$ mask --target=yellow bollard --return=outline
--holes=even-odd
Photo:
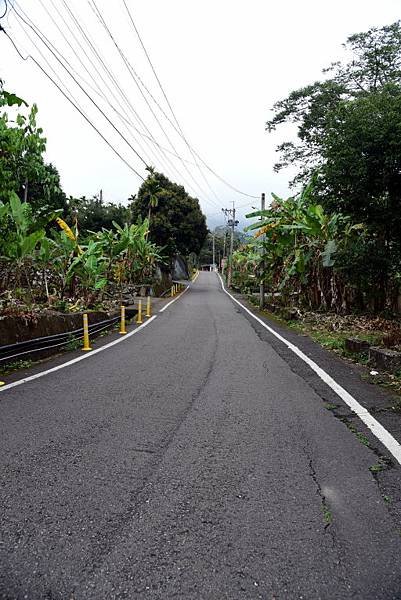
[[[150,295],[148,295],[147,300],[147,305],[146,314],[145,316],[149,318],[150,316],[151,318],[151,299]]]
[[[5,382],[1,381],[0,382],[0,386],[6,385],[5,384]]]
[[[88,317],[87,313],[83,313],[83,328],[84,332],[83,341],[83,346],[82,350],[85,351],[89,351],[93,349],[90,346],[89,336],[88,321]]]
[[[138,304],[138,308],[137,321],[136,319],[137,324],[141,324],[143,323],[142,316],[142,301],[140,298]]]
[[[121,310],[120,327],[119,334],[125,334],[127,333],[126,329],[125,314],[125,306],[121,306]]]

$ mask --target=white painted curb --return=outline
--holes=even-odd
[[[218,274],[223,291],[248,314],[273,335],[283,343],[315,372],[325,384],[329,386],[364,423],[372,432],[377,438],[390,452],[400,465],[401,463],[401,446],[397,441],[364,407],[315,362],[305,354],[295,345],[290,342],[270,327],[261,319],[254,314],[226,290],[221,276]]]
[[[28,382],[34,380],[72,365],[86,359],[115,345],[122,342],[136,334],[158,317],[154,315],[141,325],[123,336],[98,348],[57,366],[8,384],[0,387],[0,393]],[[171,304],[177,300],[191,287],[189,285],[183,292],[162,308],[159,312],[162,312],[168,308]]]
[[[73,359],[50,369],[41,372],[0,387],[0,392],[3,392],[8,389],[15,387],[57,371],[91,357],[94,355],[126,340],[139,332],[157,318],[157,315],[154,315],[141,325],[123,336],[98,348]]]
[[[172,300],[162,308],[159,310],[159,314],[160,313],[164,312],[167,308],[180,298],[182,295],[186,293],[190,286],[187,286],[184,291],[180,293],[177,297]]]

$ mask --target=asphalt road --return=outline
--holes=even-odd
[[[193,288],[135,336],[88,359],[0,394],[0,508],[1,530],[0,555],[0,598],[10,600],[203,599],[401,599],[401,536],[369,468],[378,459],[325,405],[319,392],[285,360],[221,289],[216,274],[201,273]]]

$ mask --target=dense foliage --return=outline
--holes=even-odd
[[[10,192],[10,202],[0,203],[0,219],[3,235],[0,240],[0,255],[2,259],[2,275],[0,289],[3,294],[3,308],[13,299],[17,298],[28,304],[45,302],[50,305],[67,308],[73,306],[92,306],[106,297],[119,299],[125,286],[151,283],[156,265],[162,258],[157,247],[147,239],[148,220],[139,225],[131,224],[120,227],[116,222],[111,230],[104,229],[87,237],[80,243],[76,233],[54,212],[43,214],[41,219],[36,219],[30,204],[21,201],[15,192]],[[49,235],[45,227],[53,223]]]
[[[297,165],[299,170],[293,184],[303,184],[304,192],[284,201],[276,199],[266,213],[257,213],[265,220],[256,224],[265,235],[258,243],[265,248],[266,258],[260,269],[260,275],[271,288],[297,296],[300,300],[316,307],[343,310],[347,307],[379,311],[386,308],[393,309],[397,302],[401,272],[401,26],[398,22],[350,36],[345,44],[346,60],[332,64],[325,72],[324,79],[290,93],[288,97],[274,104],[272,117],[266,125],[270,132],[286,121],[297,126],[297,141],[286,141],[278,147],[282,159],[276,166],[277,171],[288,165]],[[249,251],[255,261],[252,247]]]
[[[150,230],[149,237],[153,242],[162,247],[165,254],[171,257],[177,254],[187,256],[192,253],[199,254],[207,234],[206,219],[200,208],[199,201],[188,194],[183,187],[172,182],[162,174],[151,169],[147,178],[140,188],[137,195],[132,204],[132,216],[134,221],[148,217],[150,221]]]
[[[362,224],[351,224],[350,218],[339,213],[327,213],[321,205],[314,204],[310,199],[314,188],[308,187],[300,195],[284,200],[275,196],[272,204],[267,210],[257,211],[249,216],[262,218],[248,228],[256,231],[254,241],[234,255],[234,264],[240,276],[245,274],[252,279],[259,268],[261,273],[260,278],[268,289],[280,292],[282,298],[288,303],[294,299],[299,303],[313,308],[339,310],[347,309],[354,299],[354,291],[345,274],[344,266],[349,258],[348,250],[364,232]]]
[[[329,211],[339,212],[366,226],[365,248],[358,244],[352,253],[355,266],[354,284],[364,289],[373,285],[377,292],[376,307],[382,309],[391,302],[400,276],[401,248],[401,41],[401,24],[397,22],[379,29],[375,28],[349,37],[345,45],[349,57],[347,61],[333,63],[326,71],[327,78],[292,93],[274,106],[274,117],[266,124],[270,131],[285,121],[294,122],[298,128],[298,143],[286,142],[279,147],[283,159],[277,169],[289,164],[298,164],[300,169],[296,180],[305,182],[312,179],[314,183],[314,201]]]
[[[149,177],[139,191],[138,198],[132,195],[127,206],[104,202],[101,194],[92,198],[67,198],[61,187],[59,174],[54,166],[43,161],[46,142],[42,129],[37,125],[37,107],[29,108],[25,101],[6,91],[0,82],[0,174],[0,308],[37,303],[64,309],[73,309],[120,301],[123,292],[140,285],[154,283],[157,267],[164,264],[166,255],[198,253],[207,233],[205,218],[200,209],[198,201],[188,196],[183,188],[172,183],[161,174],[149,168]]]

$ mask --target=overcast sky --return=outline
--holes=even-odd
[[[292,133],[287,128],[270,135],[263,129],[273,103],[295,89],[319,78],[324,67],[342,55],[341,45],[350,34],[393,22],[400,18],[401,0],[339,0],[332,2],[318,0],[270,2],[266,0],[125,0],[188,142],[215,171],[238,189],[255,196],[265,193],[287,194],[291,172],[274,173],[275,145]],[[135,83],[133,69],[171,120],[174,121],[125,10],[123,0],[94,0],[124,57],[124,61],[90,5],[90,0],[17,0],[15,7],[27,15],[72,67],[82,86],[143,158],[198,197],[211,225],[222,224],[221,207],[230,207],[234,199],[243,226],[243,215],[259,202],[230,190],[204,168],[201,175],[187,146],[142,86],[138,84],[165,132],[154,117]],[[68,195],[92,196],[102,188],[105,200],[125,203],[130,195],[136,193],[141,181],[112,151],[30,60],[22,61],[4,35],[0,36],[0,78],[5,80],[6,88],[39,105],[39,121],[47,137],[47,160],[55,164],[61,175],[63,188]],[[48,52],[29,28],[22,29],[12,10],[2,22],[23,53],[36,57],[49,72],[52,67],[92,121],[138,173],[147,177],[143,163]],[[113,83],[90,50],[67,10],[67,5],[92,42],[114,79]],[[172,154],[157,149],[149,138],[188,161],[183,163]],[[5,0],[0,0],[1,13]]]

